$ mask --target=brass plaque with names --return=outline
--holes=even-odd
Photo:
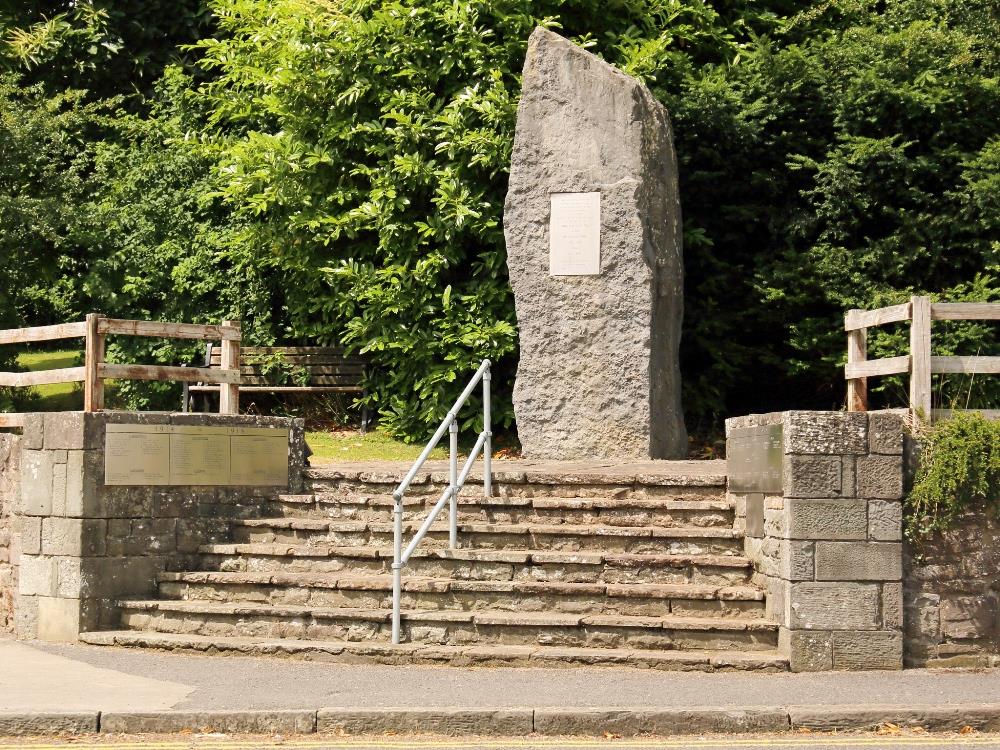
[[[745,493],[781,493],[783,489],[783,426],[779,424],[732,429],[726,441],[728,483],[730,491]]]
[[[549,259],[551,276],[599,275],[601,271],[600,237],[601,225],[601,192],[550,193]]]
[[[288,430],[283,429],[170,425],[109,424],[106,428],[105,451],[105,485],[186,486],[288,486]]]

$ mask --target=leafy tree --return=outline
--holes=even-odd
[[[512,301],[506,276],[501,216],[526,38],[538,23],[557,27],[638,75],[655,68],[681,81],[697,57],[720,61],[737,53],[735,36],[712,8],[703,2],[535,2],[453,3],[447,0],[351,0],[334,4],[304,0],[218,0],[212,4],[225,37],[201,41],[202,65],[214,76],[199,91],[214,107],[212,119],[222,151],[219,172],[221,194],[254,231],[255,262],[284,278],[290,331],[307,339],[345,342],[372,356],[377,364],[372,399],[380,409],[384,426],[396,433],[417,437],[440,418],[482,356],[502,361],[498,421],[510,424],[509,388],[516,342]],[[744,22],[745,27],[771,22],[763,13]]]

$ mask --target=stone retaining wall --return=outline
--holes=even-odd
[[[280,428],[289,430],[289,482],[293,492],[300,485],[303,460],[303,420],[268,417],[240,417],[228,415],[111,412],[59,412],[28,415],[21,439],[21,487],[17,523],[19,530],[20,565],[14,629],[18,637],[48,640],[75,640],[80,632],[117,626],[119,597],[153,595],[159,572],[190,568],[199,545],[230,540],[230,519],[257,515],[276,488],[208,486],[104,486],[105,427],[108,423]]]
[[[902,571],[903,421],[894,413],[802,412],[750,416],[727,420],[727,434],[736,428],[782,425],[781,493],[731,493],[746,531],[745,549],[755,568],[755,581],[767,590],[768,612],[780,625],[779,647],[795,672],[837,669],[899,669],[902,665]]]
[[[908,549],[904,561],[904,594],[906,622],[906,662],[908,666],[1000,666],[1000,521],[984,513],[974,513],[964,517],[956,527],[921,544]]]
[[[18,547],[18,535],[15,526],[15,509],[18,505],[20,454],[20,437],[14,434],[0,433],[0,632],[11,632],[13,628],[14,599],[16,594],[18,577],[17,573],[19,552]]]

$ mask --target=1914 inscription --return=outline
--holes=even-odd
[[[288,479],[288,431],[268,428],[206,427],[175,425],[144,425],[110,424],[106,428],[105,451],[105,485],[191,486],[286,486]]]
[[[600,191],[579,193],[550,193],[550,225],[549,229],[550,249],[550,276],[587,275],[600,275],[600,259],[601,197]]]

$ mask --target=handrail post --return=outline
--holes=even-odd
[[[910,407],[915,415],[929,423],[932,417],[931,336],[931,305],[929,296],[912,296],[911,301],[910,353],[911,357],[910,382]]]
[[[402,534],[403,508],[402,495],[398,493],[394,495],[394,538],[392,572],[393,576],[392,607],[392,644],[400,644],[401,594],[402,552]]]
[[[457,417],[453,418],[449,427],[449,473],[450,491],[449,532],[449,549],[456,549],[458,545],[457,532],[458,504],[458,433],[459,429]]]
[[[491,365],[487,360],[487,366],[483,376],[483,426],[485,437],[483,452],[483,458],[484,462],[483,469],[484,496],[488,499],[492,496],[492,480],[491,473],[492,451],[491,408]]]
[[[99,322],[102,316],[96,313],[89,313],[86,317],[85,362],[84,401],[84,412],[95,412],[104,410],[104,382],[100,372],[100,364],[104,362],[105,354],[105,335],[99,332]]]

